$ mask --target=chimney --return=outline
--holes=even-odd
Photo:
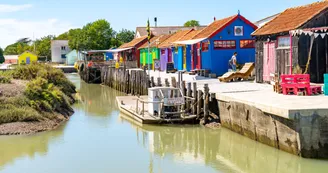
[[[214,21],[216,21],[216,17],[214,17]]]
[[[154,18],[155,26],[156,28],[157,26],[157,17]]]

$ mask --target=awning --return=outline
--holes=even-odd
[[[108,52],[110,52],[114,53],[123,51],[128,50],[134,48],[132,47],[128,47],[130,48],[126,48],[116,49],[108,50]]]
[[[130,47],[128,48],[115,49],[105,50],[95,50],[83,51],[81,52],[85,54],[90,53],[113,53],[120,52],[126,50],[132,49],[134,47]]]
[[[198,43],[208,38],[201,38],[199,39],[194,39],[190,40],[180,41],[172,42],[175,44],[191,45]]]

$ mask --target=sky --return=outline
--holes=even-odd
[[[319,0],[276,0],[272,1],[258,0],[168,0],[72,0],[0,0],[0,47],[4,48],[8,45],[13,43],[22,37],[37,38],[48,35],[58,35],[69,30],[69,29],[82,27],[87,23],[100,19],[105,19],[110,22],[113,29],[118,31],[123,28],[133,30],[138,26],[145,26],[149,17],[152,26],[154,17],[158,17],[158,26],[169,26],[182,25],[189,20],[197,20],[203,25],[207,25],[213,22],[213,18],[219,19],[231,16],[237,14],[239,9],[241,15],[253,22],[283,11],[287,8],[312,3]]]

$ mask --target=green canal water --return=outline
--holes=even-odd
[[[256,142],[225,129],[214,130],[203,128],[199,126],[159,126],[141,125],[129,120],[126,116],[120,114],[115,101],[115,97],[123,94],[104,86],[87,84],[80,81],[77,75],[67,75],[75,83],[80,91],[82,102],[74,105],[75,113],[69,121],[56,130],[28,136],[0,136],[0,173],[128,173],[210,173],[214,172],[259,173],[328,173],[328,161],[313,160],[303,159]]]

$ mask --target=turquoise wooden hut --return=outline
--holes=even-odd
[[[76,50],[74,50],[70,51],[68,54],[64,55],[66,56],[66,64],[69,65],[74,65],[75,62],[82,58],[82,54]]]

